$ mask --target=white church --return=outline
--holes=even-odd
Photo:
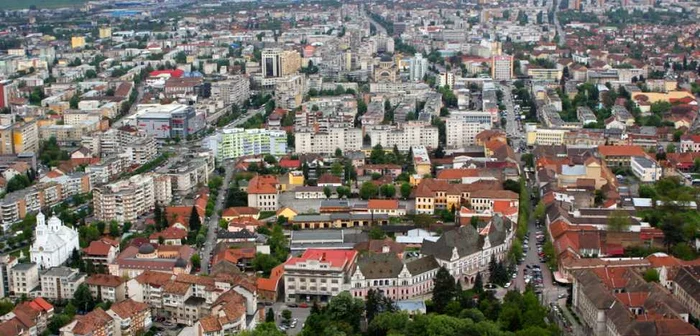
[[[40,212],[36,215],[37,223],[35,230],[35,240],[30,249],[30,256],[31,262],[36,263],[40,268],[45,269],[60,266],[69,259],[74,249],[80,250],[79,243],[79,234],[77,230],[63,225],[60,219],[55,216],[50,217],[47,227],[44,214]]]

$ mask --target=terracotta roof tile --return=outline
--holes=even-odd
[[[117,287],[124,283],[124,280],[120,277],[107,274],[93,274],[86,279],[86,284],[89,285],[108,287]]]
[[[126,300],[112,304],[110,309],[118,315],[123,319],[129,318],[134,316],[149,309],[148,304],[140,302],[135,301],[131,299],[126,299]]]

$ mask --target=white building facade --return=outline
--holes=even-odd
[[[41,268],[46,269],[59,266],[67,261],[74,249],[79,250],[79,235],[77,230],[63,225],[61,221],[56,216],[52,216],[46,225],[45,216],[41,212],[36,215],[37,223],[35,230],[35,240],[30,249],[30,260]]]

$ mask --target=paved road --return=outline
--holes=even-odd
[[[218,213],[223,207],[226,196],[226,191],[233,175],[233,165],[225,165],[225,174],[224,181],[217,197],[214,212],[209,220],[208,227],[207,238],[201,253],[201,272],[205,274],[209,273],[210,254],[215,246],[216,244],[216,229],[218,226],[219,217]]]
[[[287,307],[284,303],[278,302],[272,305],[272,307],[275,314],[275,325],[280,326],[282,322],[282,319],[280,315],[283,310],[287,309],[292,312],[292,319],[297,319],[297,324],[295,328],[286,330],[286,335],[296,335],[300,333],[306,320],[310,314],[310,308],[295,308]],[[266,312],[270,307],[265,306]]]
[[[377,33],[379,35],[387,35],[387,32],[385,28],[381,25],[375,21],[365,12],[364,11],[366,19],[376,27]]]
[[[138,104],[141,100],[143,98],[144,90],[143,85],[140,85],[136,87],[138,93],[136,101],[131,106],[127,114],[127,115],[124,116],[120,118],[112,124],[112,128],[118,128],[122,126],[123,126],[125,119],[129,116],[130,116],[136,112]]]
[[[525,145],[525,140],[524,133],[519,130],[519,114],[516,114],[512,94],[513,87],[510,83],[507,85],[502,85],[498,84],[498,88],[503,92],[503,97],[502,101],[506,108],[507,113],[506,117],[506,132],[508,137],[512,142],[512,146],[515,150]]]
[[[557,2],[555,7],[554,5],[554,22],[558,36],[559,36],[559,45],[561,46],[565,46],[566,44],[566,35],[558,19],[558,14],[560,10],[559,5]],[[551,3],[554,4],[554,2]]]

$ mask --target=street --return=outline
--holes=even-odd
[[[286,309],[290,310],[292,313],[292,319],[297,319],[297,324],[295,328],[290,329],[286,329],[286,335],[296,335],[300,333],[303,328],[304,324],[310,313],[311,308],[287,307],[285,303],[278,302],[272,305],[275,316],[275,324],[279,327],[283,320],[281,316],[282,311]],[[270,307],[265,306],[266,312]]]
[[[520,123],[519,118],[520,114],[516,113],[512,95],[513,86],[509,83],[508,85],[497,84],[497,88],[500,89],[503,94],[502,102],[506,109],[505,115],[503,116],[506,120],[505,130],[508,137],[511,141],[511,146],[514,150],[518,151],[525,146],[525,138],[519,127]]]
[[[216,228],[218,227],[219,215],[219,211],[222,210],[227,195],[226,191],[233,175],[233,165],[224,165],[225,169],[225,175],[223,184],[218,194],[213,214],[209,220],[209,224],[208,228],[207,237],[204,247],[201,253],[201,274],[208,274],[209,272],[210,253],[211,253],[216,244]]]

